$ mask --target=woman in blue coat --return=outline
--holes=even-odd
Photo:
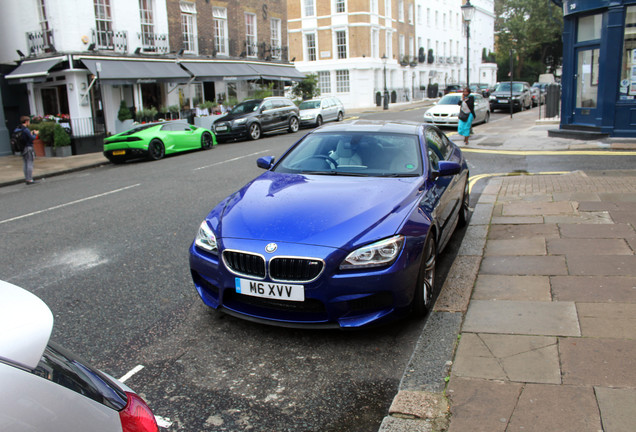
[[[475,117],[474,102],[474,97],[470,93],[470,88],[464,88],[462,96],[462,100],[458,104],[460,105],[460,109],[458,125],[458,133],[464,137],[464,144],[467,145],[469,144],[469,138],[471,131],[473,121]],[[462,118],[466,118],[463,121]],[[467,115],[467,118],[464,117]]]

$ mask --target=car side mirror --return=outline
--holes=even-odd
[[[257,159],[257,165],[258,167],[263,169],[268,170],[273,166],[275,161],[275,157],[273,156],[264,156],[266,157],[261,157]]]
[[[461,173],[461,166],[459,163],[451,161],[440,161],[438,165],[438,169],[434,173],[434,178],[454,175]]]

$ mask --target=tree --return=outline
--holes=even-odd
[[[499,73],[499,80],[505,80],[509,79],[510,52],[513,51],[514,67],[513,76],[515,80],[536,81],[539,74],[545,73],[547,68],[553,70],[561,64],[562,54],[562,39],[563,17],[562,10],[557,7],[549,0],[495,0],[495,7],[495,32],[497,36],[496,56]]]
[[[303,80],[299,82],[293,87],[292,91],[293,95],[300,98],[304,100],[310,99],[316,97],[320,95],[320,90],[318,87],[318,78],[316,74],[308,74]]]

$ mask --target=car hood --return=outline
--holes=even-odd
[[[313,108],[311,109],[303,109],[299,110],[299,115],[315,115],[319,113],[321,109],[317,108]]]
[[[433,114],[455,114],[459,113],[460,107],[459,105],[445,104],[443,105],[436,105],[427,110],[426,113]]]
[[[214,123],[218,123],[223,122],[230,121],[241,118],[247,117],[247,116],[252,113],[248,113],[236,114],[228,113],[223,116],[215,120]]]
[[[250,183],[227,200],[217,230],[221,238],[242,238],[258,240],[307,244],[337,248],[346,248],[395,234],[419,197],[422,179],[418,177],[402,178],[383,178],[287,174],[267,172]]]

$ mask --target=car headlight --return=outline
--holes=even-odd
[[[425,112],[424,115],[424,117],[432,117],[432,113],[428,112]]]
[[[492,95],[488,98],[492,101],[495,100],[498,98],[496,96]]]
[[[206,221],[203,221],[200,226],[196,235],[195,241],[195,245],[200,248],[211,253],[216,254],[218,253],[218,249],[216,237],[208,225]]]
[[[234,120],[233,123],[237,125],[244,124],[247,120],[247,118],[239,118],[241,119]]]
[[[315,116],[311,114],[305,114],[301,116],[301,119],[304,120],[308,120],[314,118]]]
[[[358,249],[350,253],[340,265],[340,270],[378,267],[390,265],[395,261],[401,250],[404,243],[404,237],[400,235],[394,237],[376,242]]]

